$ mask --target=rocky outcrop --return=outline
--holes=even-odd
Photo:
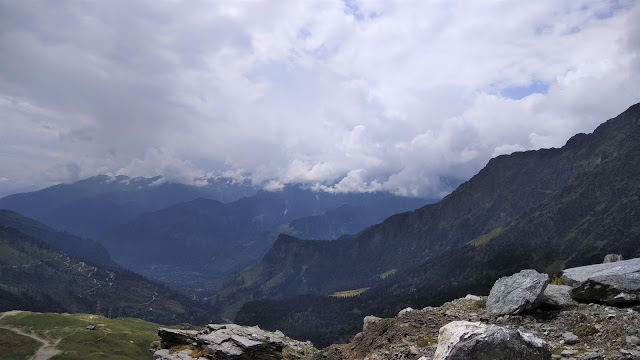
[[[332,345],[322,350],[313,356],[312,360],[334,360],[363,359],[372,360],[395,359],[437,360],[472,359],[569,359],[584,360],[595,359],[624,360],[640,358],[640,308],[621,308],[595,303],[581,303],[573,301],[570,295],[594,277],[612,277],[625,275],[627,279],[634,279],[636,266],[640,266],[640,259],[629,260],[565,270],[565,281],[572,283],[575,288],[570,286],[548,285],[548,276],[531,270],[525,270],[513,276],[499,279],[492,289],[489,298],[471,295],[446,303],[441,306],[401,310],[395,318],[380,318],[369,316],[365,319],[363,331],[355,335],[350,344]],[[515,313],[499,313],[496,308],[507,308]],[[546,306],[534,308],[541,298]]]
[[[527,269],[511,276],[503,277],[497,280],[491,290],[487,303],[487,310],[496,315],[517,314],[526,311],[534,310],[541,302],[543,293],[550,281],[548,275],[539,273],[535,270]]]
[[[629,306],[640,303],[640,258],[579,267],[563,270],[563,280],[567,283],[571,284],[575,287],[571,292],[571,297],[578,301],[604,303],[617,306]]]
[[[551,359],[551,352],[548,344],[535,336],[518,330],[492,325],[483,324],[479,322],[456,321],[443,326],[439,331],[438,345],[433,360],[483,360],[506,359],[537,360],[544,360]]]
[[[233,324],[209,324],[201,331],[178,330],[168,329],[159,329],[158,334],[161,338],[161,349],[154,352],[154,359],[161,360],[195,359],[238,360],[274,360],[278,359],[297,360],[309,359],[317,351],[310,342],[302,342],[288,338],[281,331],[271,332],[263,330],[258,327],[246,327]]]
[[[635,359],[636,352],[640,353],[640,348],[635,339],[640,336],[640,311],[633,309],[623,309],[605,305],[578,303],[574,306],[560,310],[540,308],[532,313],[513,315],[494,316],[485,309],[482,301],[458,299],[438,307],[428,307],[412,311],[393,318],[382,318],[367,322],[367,328],[356,335],[350,343],[329,346],[313,356],[312,360],[345,360],[356,359],[379,360],[398,359],[433,360],[439,340],[440,329],[450,323],[457,321],[468,321],[491,325],[531,334],[548,344],[555,359],[595,359],[620,360]],[[493,359],[515,359],[518,357],[498,356]]]

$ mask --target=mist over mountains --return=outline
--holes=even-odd
[[[477,174],[441,200],[403,197],[386,193],[327,193],[292,184],[277,191],[257,190],[249,184],[223,180],[200,187],[160,182],[160,178],[93,177],[73,184],[59,185],[30,193],[16,194],[0,199],[0,218],[3,249],[14,255],[1,258],[0,269],[10,279],[2,282],[2,296],[8,305],[50,311],[88,311],[99,302],[121,309],[136,308],[150,301],[160,305],[147,308],[146,319],[165,321],[222,317],[245,325],[257,325],[323,346],[347,340],[359,330],[364,315],[391,316],[404,307],[434,306],[467,293],[486,293],[497,278],[530,267],[554,276],[567,267],[595,263],[608,253],[621,253],[626,259],[640,255],[640,103],[601,125],[591,134],[576,134],[562,147],[496,156]],[[50,286],[60,286],[73,283],[71,294],[48,290]],[[57,279],[46,286],[39,285],[38,279]],[[120,310],[120,314],[138,314],[137,310]],[[161,292],[167,293],[166,301],[156,297]],[[147,290],[131,293],[129,286]],[[112,272],[121,282],[109,281]],[[169,285],[173,291],[152,281]]]
[[[364,315],[390,316],[406,306],[418,308],[443,302],[470,293],[486,293],[497,278],[529,267],[554,275],[566,267],[598,262],[608,253],[619,253],[630,258],[640,255],[640,103],[600,126],[591,134],[577,134],[562,148],[517,153],[492,159],[482,171],[439,202],[408,213],[393,216],[353,237],[332,242],[309,242],[282,235],[259,264],[231,277],[219,295],[222,303],[254,298],[281,299],[250,302],[244,305],[236,317],[236,322],[282,329],[299,338],[309,338],[322,345],[345,340],[354,335]],[[351,299],[326,297],[334,292],[366,288],[362,294]],[[313,294],[296,297],[290,297],[297,294]]]

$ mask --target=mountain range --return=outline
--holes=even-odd
[[[167,182],[160,176],[149,178],[130,178],[126,176],[115,176],[99,175],[69,184],[60,184],[37,191],[10,195],[0,199],[0,209],[12,210],[41,222],[56,229],[65,231],[84,237],[99,238],[105,231],[122,224],[144,213],[157,210],[186,201],[202,198],[207,198],[226,202],[236,200],[245,196],[253,195],[258,190],[247,181],[239,182],[225,177],[205,179],[203,186],[196,186]]]
[[[529,267],[557,275],[561,269],[600,261],[608,253],[618,253],[627,258],[640,256],[640,114],[640,103],[601,125],[591,134],[579,134],[571,138],[563,148],[521,152],[494,158],[475,176],[439,202],[408,213],[395,215],[353,237],[332,241],[306,241],[282,234],[260,263],[233,276],[226,281],[216,300],[225,304],[250,299],[264,299],[244,304],[235,319],[239,324],[255,324],[268,329],[279,329],[296,338],[312,340],[318,346],[347,339],[354,334],[365,315],[390,316],[406,306],[417,307],[437,305],[470,292],[486,293],[497,278]],[[347,299],[327,296],[349,290],[356,296]]]
[[[218,318],[212,314],[211,309],[198,303],[175,291],[149,281],[141,276],[119,268],[111,267],[107,268],[81,260],[10,227],[0,226],[0,312],[18,309],[45,312],[60,312],[69,313],[88,312],[110,317],[134,317],[166,324],[174,324],[186,322],[197,324],[204,324]]]
[[[469,293],[486,294],[496,279],[528,267],[557,276],[563,268],[599,262],[607,253],[617,253],[626,258],[640,257],[640,104],[636,104],[615,118],[605,122],[592,133],[575,135],[561,148],[521,152],[495,157],[476,175],[440,201],[400,197],[386,193],[342,194],[319,192],[295,184],[275,192],[260,191],[248,183],[238,183],[228,179],[211,179],[201,187],[168,183],[161,178],[137,178],[98,176],[71,184],[58,185],[31,193],[16,194],[0,199],[0,217],[0,309],[19,308],[26,310],[107,312],[116,316],[137,316],[157,322],[207,321],[217,313],[238,323],[281,331],[300,340],[312,340],[317,347],[347,340],[359,330],[365,315],[393,316],[402,308],[436,305]],[[198,302],[117,266],[121,266],[171,286],[207,297],[205,302]]]
[[[211,288],[231,274],[257,262],[266,254],[279,233],[288,233],[330,239],[357,232],[395,213],[417,208],[429,202],[425,199],[401,197],[386,193],[346,194],[318,193],[292,185],[279,192],[260,191],[256,194],[228,203],[207,199],[198,199],[178,204],[158,211],[146,213],[109,232],[100,239],[116,261],[128,268],[176,287],[196,288]]]

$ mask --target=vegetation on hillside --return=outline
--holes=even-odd
[[[54,359],[67,360],[117,360],[130,359],[145,360],[150,358],[149,350],[151,342],[158,340],[157,330],[160,325],[133,318],[125,318],[111,319],[100,316],[88,314],[60,314],[23,312],[12,316],[7,316],[0,319],[0,325],[19,329],[27,333],[33,333],[41,337],[55,341],[60,340],[56,348],[62,352]],[[3,350],[1,357],[5,359],[5,352],[9,350],[9,354],[15,354],[15,359],[24,359],[28,356],[34,354],[41,343],[7,330],[0,330],[4,336],[0,336],[0,346]],[[2,345],[11,343],[11,348]]]

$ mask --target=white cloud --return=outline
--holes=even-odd
[[[117,1],[89,4],[69,3],[54,8],[38,2],[5,2],[0,5],[0,48],[7,56],[0,58],[0,167],[7,178],[0,191],[72,180],[101,173],[147,176],[163,175],[165,180],[201,184],[203,177],[227,171],[242,181],[248,177],[274,190],[288,183],[303,182],[332,191],[362,191],[385,190],[414,195],[441,195],[451,190],[449,183],[472,176],[493,156],[514,151],[561,145],[574,133],[586,132],[640,100],[640,5],[630,0],[613,2],[601,0],[515,2],[421,1],[352,1],[350,8],[338,0],[294,2],[177,2]],[[516,100],[507,97],[509,91],[533,88],[541,91]]]

